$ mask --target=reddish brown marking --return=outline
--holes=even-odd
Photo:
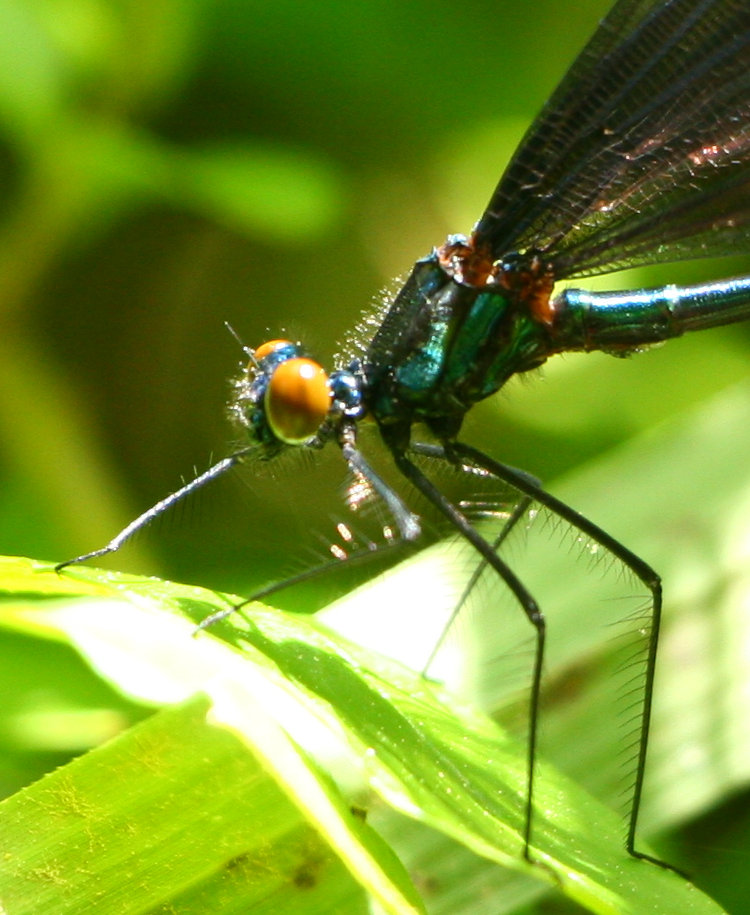
[[[551,268],[539,257],[535,255],[519,269],[500,271],[496,281],[513,293],[520,301],[526,305],[533,319],[538,323],[551,327],[555,320],[555,305],[551,298],[554,285],[554,278]]]
[[[501,261],[493,261],[489,247],[485,244],[478,243],[473,236],[465,240],[452,238],[437,250],[439,261],[444,270],[458,283],[475,287],[481,287],[496,284],[512,293],[515,301],[524,305],[535,322],[551,327],[555,320],[555,304],[550,300],[555,280],[551,268],[539,255],[519,256],[509,265],[503,266]]]
[[[458,282],[462,284],[477,287],[486,285],[494,281],[495,266],[493,262],[489,251],[486,246],[476,247],[470,238],[467,242],[450,240],[437,250],[439,261],[444,270]]]

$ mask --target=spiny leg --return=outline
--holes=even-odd
[[[545,620],[534,598],[515,574],[493,549],[493,545],[482,537],[465,516],[423,473],[405,454],[394,449],[393,457],[402,474],[449,522],[477,551],[481,557],[500,577],[510,590],[534,628],[536,642],[529,703],[530,723],[527,753],[527,787],[523,836],[523,855],[529,862],[533,860],[530,852],[537,739],[537,726],[544,655],[546,627]]]
[[[366,548],[348,556],[345,562],[349,563],[367,560],[416,540],[421,532],[419,517],[411,512],[400,497],[373,469],[356,446],[354,428],[343,433],[341,443],[342,453],[353,475],[364,478],[371,487],[386,504],[396,524],[400,538],[370,548]],[[341,565],[342,560],[329,560],[283,580],[260,589],[238,604],[210,615],[199,623],[197,630],[205,629],[222,620],[251,603],[262,599],[289,587],[324,575]]]
[[[184,498],[237,465],[253,448],[241,450],[218,462],[179,489],[158,502],[140,515],[119,532],[108,544],[103,547],[57,564],[54,571],[59,572],[68,566],[100,557],[116,551],[136,533]]]
[[[681,873],[678,869],[656,857],[635,848],[636,832],[643,789],[652,707],[656,660],[661,618],[662,600],[661,579],[652,567],[606,531],[572,508],[546,491],[527,474],[495,461],[477,449],[460,442],[453,442],[445,447],[446,456],[456,462],[467,461],[519,490],[567,522],[604,548],[634,574],[649,591],[651,598],[651,613],[645,664],[644,689],[640,718],[636,772],[625,849],[632,856]]]
[[[470,577],[429,655],[422,669],[423,676],[428,677],[428,672],[468,599],[488,565],[487,559],[482,557]],[[524,494],[514,507],[491,545],[493,552],[498,553],[502,546],[521,519],[525,517],[534,500],[528,495]],[[450,460],[442,446],[429,443],[414,442],[410,444],[410,451],[423,456],[441,460],[454,466],[454,462]],[[535,478],[529,476],[529,480],[539,485]]]

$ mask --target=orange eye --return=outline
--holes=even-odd
[[[252,352],[257,361],[261,360],[283,346],[292,345],[291,341],[283,339],[277,339],[265,342]]]
[[[319,364],[308,358],[293,358],[282,363],[274,370],[265,393],[266,416],[271,429],[277,438],[289,444],[300,444],[314,435],[327,416],[331,403],[327,375]]]

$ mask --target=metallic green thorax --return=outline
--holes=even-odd
[[[460,282],[443,267],[436,252],[417,262],[409,278],[389,309],[365,356],[369,411],[381,425],[406,421],[440,419],[442,429],[448,420],[457,426],[466,411],[476,402],[496,392],[512,375],[539,366],[549,354],[548,330],[534,319],[510,291],[497,284],[474,286]]]

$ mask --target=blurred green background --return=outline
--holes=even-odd
[[[525,128],[610,4],[607,0],[539,0],[532,6],[507,0],[317,2],[218,0],[2,0],[0,9],[0,549],[58,561],[100,546],[133,517],[230,450],[235,432],[226,424],[225,403],[242,354],[222,324],[226,321],[252,346],[283,333],[303,337],[320,360],[328,363],[344,333],[380,291],[449,232],[469,231]],[[477,410],[466,426],[466,439],[550,483],[748,375],[748,330],[740,327],[695,336],[626,361],[597,356],[560,358],[529,384],[516,384]],[[104,564],[243,593],[290,569],[290,557],[318,545],[308,532],[327,534],[346,476],[336,460],[317,478],[300,461],[281,469],[281,479],[222,480]],[[46,757],[19,756],[3,775],[7,792],[96,738],[92,721],[67,747],[53,741]],[[750,262],[713,266],[703,263],[643,271],[622,281],[632,285],[715,277],[750,270]],[[77,679],[57,654],[35,668],[40,696],[63,705],[58,683]],[[11,640],[6,647],[8,684],[23,669],[24,643]],[[90,698],[97,687],[85,683],[79,693]]]

